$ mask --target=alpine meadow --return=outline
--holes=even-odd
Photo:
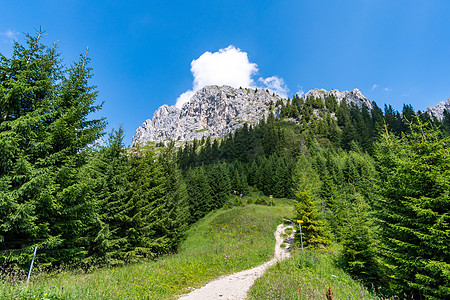
[[[450,101],[422,112],[406,104],[400,112],[386,104],[383,109],[358,91],[315,90],[285,98],[268,88],[209,85],[192,91],[193,97],[180,107],[163,106],[136,131],[132,146],[125,146],[123,127],[108,130],[96,87],[92,82],[90,51],[83,52],[76,61],[66,65],[56,44],[47,45],[42,32],[28,36],[23,44],[14,42],[11,56],[0,55],[0,299],[174,299],[219,277],[261,265],[273,257],[274,232],[280,223],[294,224],[293,242],[287,238],[282,247],[290,246],[291,257],[270,267],[246,294],[248,299],[408,299],[450,299]]]

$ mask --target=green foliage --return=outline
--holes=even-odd
[[[167,243],[168,251],[175,251],[184,238],[186,232],[188,228],[188,223],[190,219],[189,202],[187,187],[177,163],[175,155],[174,143],[170,143],[159,157],[158,162],[161,164],[163,173],[165,177],[164,186],[165,195],[164,204],[165,222],[163,223],[164,229],[164,233],[168,239]]]
[[[137,151],[130,154],[130,162],[132,168],[130,178],[133,192],[130,199],[130,209],[128,213],[130,223],[127,232],[128,247],[123,249],[125,257],[129,260],[142,257],[153,257],[164,252],[167,246],[168,240],[165,234],[164,225],[166,221],[167,215],[164,209],[165,207],[164,199],[165,195],[165,176],[163,172],[162,165],[157,162],[154,152],[150,150],[144,151],[137,149]]]
[[[298,161],[293,175],[294,187],[294,192],[296,199],[295,206],[296,216],[297,220],[302,220],[302,230],[303,240],[307,248],[322,248],[327,246],[330,242],[327,236],[325,225],[322,214],[319,210],[318,198],[317,198],[320,188],[320,179],[305,156],[301,156]],[[300,242],[300,233],[298,230],[295,235],[296,239]]]
[[[411,133],[406,137],[399,138],[391,134],[386,133],[377,145],[377,158],[380,170],[381,180],[380,190],[382,197],[379,210],[379,216],[384,247],[383,255],[393,282],[396,287],[414,294],[422,295],[429,299],[445,299],[450,297],[449,259],[450,255],[448,246],[450,239],[449,193],[450,182],[448,139],[441,139],[437,131],[428,127],[417,118],[417,124],[411,124]]]
[[[128,177],[131,171],[131,167],[123,145],[123,131],[121,126],[119,130],[110,132],[107,146],[103,147],[90,159],[89,163],[86,167],[88,176],[90,176],[92,184],[90,197],[96,200],[96,210],[98,214],[98,219],[92,226],[90,230],[91,237],[88,258],[85,263],[104,263],[112,265],[122,261],[123,255],[123,251],[127,246],[127,231],[130,225],[130,218],[129,214],[131,202],[132,191],[131,184]]]
[[[241,271],[260,265],[273,257],[274,241],[274,232],[284,216],[292,209],[291,205],[272,207],[250,205],[224,210],[219,210],[210,214],[189,229],[186,239],[181,245],[179,253],[162,257],[155,261],[149,261],[112,268],[96,268],[87,273],[82,270],[70,270],[57,269],[49,274],[44,272],[32,274],[30,285],[25,286],[26,272],[13,272],[9,274],[1,273],[0,290],[0,298],[14,299],[171,299],[191,291],[192,287],[198,288],[215,278],[235,272]]]
[[[189,202],[190,218],[190,224],[195,222],[204,216],[210,211],[212,210],[214,206],[211,188],[209,184],[209,180],[205,171],[203,167],[198,167],[194,169],[191,169],[187,172],[186,179]]]
[[[96,94],[95,87],[89,86],[88,82],[91,76],[88,66],[89,59],[85,56],[65,69],[58,57],[56,47],[50,48],[40,43],[41,32],[37,37],[27,36],[26,46],[15,43],[12,58],[0,57],[0,151],[0,221],[1,249],[31,249],[35,246],[39,247],[41,255],[41,262],[59,262],[82,258],[86,254],[84,237],[91,223],[96,221],[95,206],[89,197],[90,181],[84,180],[81,170],[86,161],[87,148],[100,137],[104,124],[103,119],[91,119],[87,116],[101,108],[95,102]],[[25,263],[19,259],[20,264]]]
[[[387,299],[379,297],[360,283],[353,279],[336,264],[337,254],[325,252],[304,250],[303,252],[296,250],[292,254],[290,259],[279,262],[272,267],[268,269],[262,277],[258,278],[248,292],[248,299],[326,299],[326,292],[330,289],[333,294],[333,299]]]
[[[341,257],[344,269],[354,277],[362,280],[367,285],[379,283],[381,269],[377,260],[377,256],[374,233],[373,219],[369,214],[369,208],[365,202],[362,195],[355,192],[353,205],[347,205],[347,224],[342,242],[343,248]]]

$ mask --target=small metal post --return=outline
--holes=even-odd
[[[299,223],[300,229],[301,244],[302,251],[303,253],[303,245],[302,236],[301,223]]]
[[[26,284],[28,285],[29,281],[29,280],[31,273],[35,258],[37,250],[37,245],[34,250],[34,253],[32,261],[30,267],[29,272],[27,278]]]

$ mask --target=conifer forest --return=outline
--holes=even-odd
[[[225,207],[240,205],[241,195],[256,204],[270,205],[269,197],[294,199],[294,219],[303,221],[303,243],[308,250],[323,251],[335,244],[342,245],[341,263],[347,273],[367,285],[378,285],[396,295],[409,295],[415,299],[450,299],[450,157],[449,152],[450,112],[445,111],[442,122],[405,104],[401,112],[389,106],[380,109],[374,101],[372,109],[352,105],[331,96],[324,100],[295,96],[281,103],[281,116],[272,115],[255,126],[246,125],[224,138],[195,140],[179,146],[172,142],[125,148],[122,127],[105,133],[107,120],[100,117],[102,106],[97,100],[97,89],[89,83],[94,73],[90,66],[89,53],[82,53],[78,60],[68,65],[64,64],[56,46],[44,44],[40,35],[30,35],[24,45],[15,43],[12,57],[0,56],[0,260],[1,268],[29,268],[34,248],[38,247],[37,266],[49,269],[60,265],[81,266],[87,270],[93,265],[118,266],[145,260],[176,252],[188,228],[210,212]],[[295,243],[300,243],[297,231]]]

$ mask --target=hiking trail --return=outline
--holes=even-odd
[[[201,288],[194,290],[188,294],[181,297],[180,300],[199,300],[222,299],[230,300],[245,299],[248,291],[256,279],[262,276],[267,268],[275,264],[276,262],[290,257],[290,253],[289,248],[293,241],[293,233],[285,238],[281,237],[281,233],[285,233],[285,228],[293,228],[293,225],[288,225],[280,224],[277,228],[275,235],[276,240],[274,258],[268,262],[256,267],[221,277],[210,282]],[[284,241],[286,247],[282,248],[281,245]]]

